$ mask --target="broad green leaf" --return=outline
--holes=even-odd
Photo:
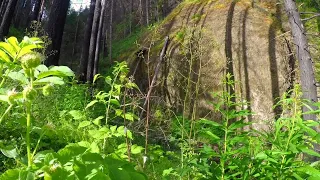
[[[304,180],[304,178],[303,178],[297,174],[295,173],[293,173],[293,176],[298,180]]]
[[[147,180],[147,177],[140,173],[136,172],[129,172],[129,176],[130,175],[132,180]]]
[[[44,164],[44,160],[47,155],[48,154],[53,152],[53,150],[47,150],[45,151],[41,151],[36,154],[33,158],[33,163],[38,164],[43,162]]]
[[[231,130],[236,130],[236,129],[244,127],[248,125],[248,124],[243,121],[244,120],[241,120],[237,121],[231,124],[228,129]]]
[[[16,52],[12,46],[8,43],[2,42],[0,42],[0,49],[2,50],[7,54],[13,59],[17,58],[14,56],[16,56]]]
[[[19,155],[17,151],[17,148],[15,147],[10,147],[12,148],[9,147],[5,147],[7,148],[2,148],[0,149],[3,155],[4,155],[9,158],[14,158],[14,159],[18,157]]]
[[[132,140],[133,140],[132,132],[129,130],[127,130],[127,137]]]
[[[112,84],[112,78],[109,76],[108,75],[105,79],[105,82],[109,85],[111,86]]]
[[[8,74],[8,78],[9,77],[14,80],[19,81],[20,81],[22,85],[27,84],[29,83],[28,79],[23,73],[19,72],[11,72]]]
[[[107,175],[102,172],[96,170],[92,170],[90,174],[86,175],[84,178],[87,180],[111,180],[111,178]]]
[[[210,136],[211,139],[212,137],[212,140],[217,140],[221,139],[210,131],[205,131],[206,134]]]
[[[110,99],[110,103],[119,107],[120,105],[119,101],[116,99]]]
[[[320,171],[308,165],[303,167],[297,168],[297,171],[299,171],[307,174],[311,176],[320,178]]]
[[[171,174],[174,170],[172,167],[171,168],[163,170],[162,175],[163,176],[167,176]]]
[[[11,37],[6,40],[12,47],[13,47],[16,52],[19,52],[20,50],[19,44],[17,38],[15,37]]]
[[[58,71],[64,74],[64,76],[68,76],[71,77],[76,75],[74,73],[69,67],[65,66],[52,66],[54,67],[50,68],[50,71]]]
[[[110,166],[109,169],[109,175],[112,180],[130,180],[131,178],[128,172],[123,169],[119,167]]]
[[[94,100],[92,101],[87,105],[85,109],[86,109],[92,106],[98,102],[98,100]]]
[[[64,83],[63,79],[59,77],[48,77],[34,81],[34,84],[37,85],[42,85],[50,83],[59,85],[63,85]]]
[[[217,127],[221,127],[222,125],[218,123],[211,120],[209,120],[202,118],[203,119],[199,119],[201,120],[197,122],[200,124],[206,124]]]
[[[311,136],[314,137],[319,134],[313,129],[307,126],[300,122],[298,124],[299,128],[300,127]]]
[[[75,110],[70,111],[69,113],[75,120],[79,120],[84,118],[83,112],[81,111]]]
[[[93,123],[94,124],[98,126],[102,125],[101,124],[101,120],[104,119],[104,116],[100,116],[98,117],[92,121]]]
[[[81,123],[80,121],[78,128],[83,128],[88,126],[92,124],[91,123],[90,121],[82,121]]]
[[[296,148],[300,149],[302,152],[303,152],[313,156],[320,157],[320,154],[316,152],[311,149],[310,149],[306,146],[300,146]]]
[[[85,147],[80,146],[76,144],[70,144],[68,145],[64,148],[58,151],[58,153],[59,157],[60,155],[59,160],[62,164],[64,164],[70,161],[75,157],[84,153],[85,151],[86,153],[87,148]]]
[[[99,153],[100,151],[100,149],[97,143],[93,142],[92,142],[90,146],[90,148],[91,152],[95,153]]]
[[[95,83],[97,80],[98,79],[103,76],[99,75],[101,74],[96,74],[93,79],[93,83]]]
[[[104,127],[102,128],[101,128],[98,130],[89,130],[89,134],[95,139],[99,140],[110,137],[111,136],[110,131],[108,128]]]
[[[40,79],[50,76],[64,77],[66,75],[62,73],[63,72],[57,71],[47,70],[49,71],[40,72],[37,77],[39,79]]]
[[[135,144],[131,146],[131,153],[134,154],[138,154],[142,152],[143,149],[144,151],[144,148]]]
[[[40,45],[32,44],[28,45],[27,45],[22,48],[19,53],[17,57],[18,59],[24,55],[29,53],[32,52],[33,49],[39,49],[44,48]]]
[[[40,65],[35,69],[38,70],[40,72],[48,71],[48,67],[42,64]]]
[[[16,169],[10,169],[3,173],[0,177],[1,180],[32,180],[35,179],[31,172],[28,172],[24,170]],[[32,174],[29,174],[30,173]],[[33,179],[32,178],[33,176]]]
[[[258,153],[255,157],[255,159],[259,159],[264,160],[268,158],[267,154],[265,152],[262,152]]]
[[[4,62],[10,63],[11,62],[10,58],[5,52],[0,49],[0,60]]]
[[[130,112],[126,113],[124,116],[122,113],[122,117],[126,119],[126,120],[133,121],[136,119],[136,120],[140,118],[136,115]]]
[[[6,95],[0,95],[0,101],[7,102],[8,102],[8,96]]]

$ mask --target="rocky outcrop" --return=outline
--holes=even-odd
[[[137,83],[142,90],[146,90],[148,83],[148,66],[152,77],[152,70],[157,60],[165,36],[170,35],[171,41],[167,55],[166,62],[162,64],[162,73],[158,76],[162,81],[158,83],[157,93],[160,97],[156,101],[160,99],[167,105],[180,112],[184,112],[191,116],[196,109],[196,117],[210,116],[214,118],[220,118],[212,112],[208,101],[215,101],[210,94],[222,90],[225,86],[221,83],[226,72],[233,73],[235,80],[235,90],[239,97],[237,101],[247,101],[250,105],[242,107],[250,110],[255,113],[247,120],[253,122],[253,128],[268,130],[268,124],[274,122],[274,116],[281,113],[281,109],[273,107],[281,95],[290,88],[293,78],[294,59],[292,55],[289,34],[284,33],[280,7],[275,7],[275,3],[262,3],[256,2],[253,7],[252,1],[246,0],[233,1],[223,0],[200,0],[193,2],[185,2],[181,4],[157,27],[152,30],[143,41],[144,51],[144,56],[139,58],[135,57],[131,64],[132,69],[136,70],[134,74]]]

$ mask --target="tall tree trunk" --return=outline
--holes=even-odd
[[[37,21],[40,22],[41,22],[42,17],[43,13],[45,0],[41,0],[41,6],[38,14]]]
[[[7,4],[5,12],[1,20],[0,29],[0,40],[3,40],[4,36],[6,36],[8,34],[9,30],[13,15],[14,15],[14,11],[17,3],[17,0],[9,0],[8,4]]]
[[[92,26],[90,42],[88,59],[87,70],[87,80],[88,82],[92,82],[93,78],[93,74],[94,62],[96,45],[98,29],[100,12],[101,10],[101,0],[96,0],[96,4],[94,14]]]
[[[289,20],[292,32],[293,39],[296,46],[296,51],[299,62],[299,67],[300,73],[301,83],[303,94],[303,98],[311,101],[312,102],[317,102],[317,91],[315,83],[315,79],[313,66],[313,62],[311,57],[305,32],[299,13],[294,0],[284,0],[285,7]],[[316,114],[304,114],[303,116],[305,120],[316,120]],[[303,107],[303,112],[309,111],[307,107]],[[309,104],[314,110],[316,107],[310,104]]]
[[[110,14],[109,29],[109,60],[111,64],[112,62],[112,41],[113,37],[112,39],[113,33],[113,16],[114,4],[114,0],[111,0],[110,9]]]
[[[79,78],[80,81],[85,82],[87,81],[86,77],[87,73],[88,61],[89,52],[90,40],[93,22],[94,13],[96,4],[96,0],[91,0],[90,8],[89,10],[89,14],[87,18],[85,32],[83,42],[81,55],[80,59]]]
[[[101,9],[99,24],[97,36],[96,43],[95,55],[94,64],[93,74],[92,77],[94,77],[98,72],[99,59],[100,49],[101,36],[103,27],[103,21],[105,6],[105,0],[102,0],[101,3],[102,8]]]
[[[133,16],[133,0],[130,0],[130,7],[129,12],[130,10],[129,15],[129,19],[130,17],[129,22],[129,32],[130,36],[132,32]]]
[[[145,0],[145,7],[146,5],[145,10],[145,15],[146,19],[145,19],[147,27],[149,24],[149,0]]]
[[[40,0],[33,0],[33,8],[31,12],[30,19],[30,21],[37,21],[39,14],[41,6],[42,1]]]
[[[109,14],[108,10],[110,10],[107,8],[110,8],[110,1],[108,0],[109,1],[105,1],[105,8],[103,17],[104,21],[103,22],[102,37],[100,38],[102,38],[101,47],[102,45],[101,49],[103,50],[101,50],[103,54],[103,57],[107,57],[108,56],[107,52],[108,53],[107,47],[108,33]]]
[[[2,4],[1,2],[0,13],[0,18],[2,19],[5,13],[7,5],[9,1],[10,0],[3,0]]]
[[[49,38],[51,38],[52,42],[52,44],[48,47],[47,51],[50,52],[54,51],[52,52],[54,53],[50,56],[49,56],[46,62],[47,65],[58,65],[59,63],[60,50],[64,28],[65,23],[68,10],[70,2],[70,0],[53,0],[52,5],[49,16],[49,20],[46,28],[46,32],[48,33]]]

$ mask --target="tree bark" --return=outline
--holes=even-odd
[[[100,12],[101,10],[101,0],[96,0],[96,4],[94,14],[92,26],[90,42],[88,59],[87,72],[87,80],[88,82],[92,82],[93,78],[93,74],[94,62],[96,45],[98,29]]]
[[[109,29],[109,60],[111,64],[112,62],[112,41],[113,37],[112,39],[113,33],[113,16],[114,4],[114,0],[111,0],[110,9],[110,14]]]
[[[98,72],[99,59],[100,51],[100,47],[101,37],[103,26],[103,21],[105,6],[105,0],[102,0],[101,3],[102,8],[101,8],[99,24],[97,36],[96,43],[95,55],[94,64],[93,74],[92,77],[94,77]]]
[[[0,18],[2,19],[6,10],[7,5],[9,0],[3,0],[1,4],[0,11]]]
[[[39,12],[40,14],[41,2],[42,4],[41,0],[34,0],[34,8],[32,9],[30,17],[31,21],[36,21],[38,20]]]
[[[81,55],[80,59],[79,78],[80,81],[85,82],[87,81],[86,74],[87,76],[87,72],[88,60],[89,52],[90,40],[92,28],[94,14],[96,2],[96,0],[91,0],[90,8],[88,17],[87,18],[86,27],[83,42]]]
[[[317,102],[317,91],[315,81],[314,71],[313,66],[313,62],[310,53],[307,39],[303,25],[296,5],[294,0],[284,0],[285,7],[289,20],[292,32],[293,39],[296,47],[296,51],[297,57],[299,61],[299,66],[303,98],[308,100],[312,102]],[[316,114],[304,114],[303,117],[306,120],[316,120]],[[303,110],[304,113],[310,110],[304,105]],[[314,110],[317,108],[311,104],[308,105]]]
[[[9,0],[8,4],[7,4],[5,12],[1,20],[0,31],[0,40],[3,40],[4,36],[6,36],[8,34],[10,26],[14,13],[15,8],[17,3],[17,0]]]
[[[52,44],[48,47],[47,51],[50,52],[54,51],[52,52],[54,53],[50,56],[49,56],[46,62],[46,65],[58,65],[59,63],[60,50],[64,28],[65,23],[68,10],[70,2],[70,0],[53,0],[52,5],[49,16],[49,20],[46,28],[46,32],[47,32],[49,37],[52,41]]]
[[[40,22],[41,22],[42,17],[43,13],[45,0],[41,0],[41,6],[38,14],[37,21]]]

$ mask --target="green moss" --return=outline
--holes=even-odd
[[[137,43],[142,36],[146,30],[147,29],[140,29],[134,32],[130,35],[123,39],[118,41],[114,41],[112,47],[112,58],[115,60],[119,61],[123,60],[120,58],[124,58],[128,56],[136,49],[138,49]]]

